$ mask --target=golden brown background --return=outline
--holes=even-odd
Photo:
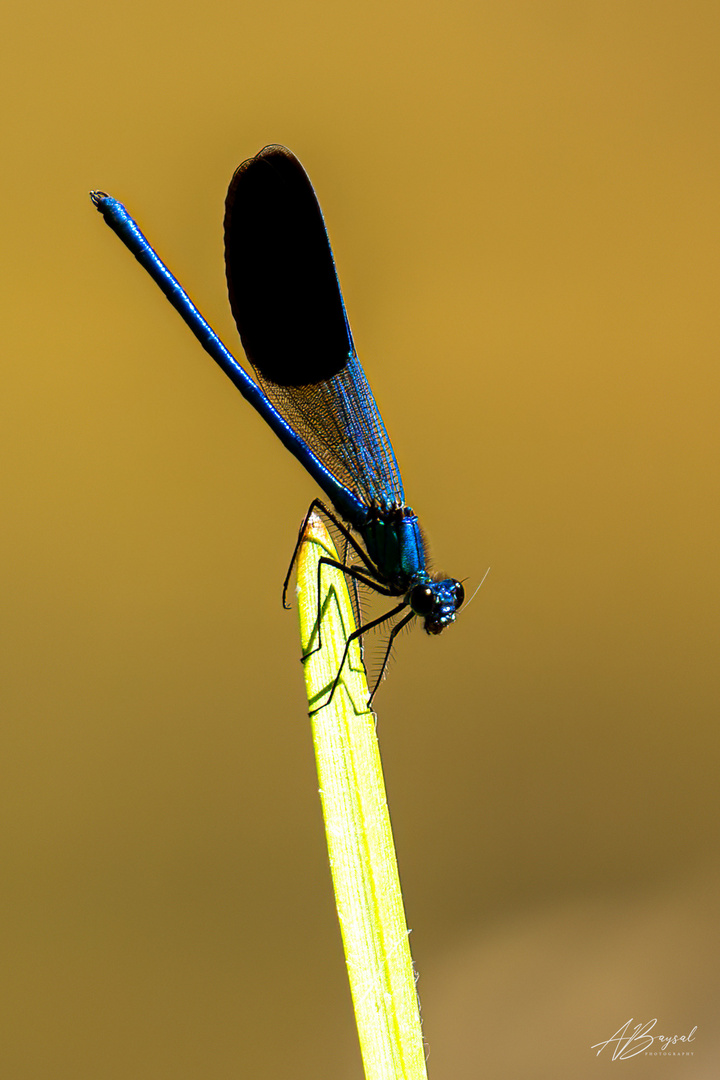
[[[439,566],[474,585],[493,567],[477,600],[441,640],[407,634],[376,704],[433,1079],[709,1078],[720,1076],[718,888],[718,316],[720,8],[715,0],[355,2],[32,3],[4,5],[2,524],[2,986],[0,1076],[13,1080],[199,1080],[361,1077],[329,885],[293,615],[282,613],[279,593],[297,526],[316,488],[210,360],[92,208],[86,191],[99,186],[126,202],[222,337],[236,345],[223,279],[221,224],[224,192],[235,165],[271,141],[286,142],[308,168],[325,212],[356,340]],[[619,1063],[590,1049],[632,1017],[670,1035],[697,1029],[692,1058],[642,1057]]]

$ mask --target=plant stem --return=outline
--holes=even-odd
[[[425,1080],[426,1073],[417,995],[373,712],[367,706],[369,694],[359,648],[355,642],[332,701],[311,716],[312,728],[331,872],[366,1080]],[[303,656],[309,655],[304,665],[308,699],[313,710],[327,696],[335,678],[349,633],[356,627],[344,574],[332,568],[322,566],[322,649],[313,653],[318,641],[317,568],[319,556],[339,557],[320,517],[311,516],[298,560],[298,598]]]

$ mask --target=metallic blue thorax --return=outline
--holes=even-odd
[[[368,520],[359,530],[365,543],[368,554],[387,583],[399,596],[415,585],[429,580],[424,542],[417,517],[409,507],[403,506],[384,511],[372,510]]]

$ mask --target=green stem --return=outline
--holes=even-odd
[[[366,1080],[426,1080],[426,1071],[415,982],[373,712],[366,706],[369,694],[359,649],[355,643],[331,702],[312,715],[311,720],[331,871]],[[348,635],[356,627],[344,574],[323,565],[321,618],[322,649],[309,655],[304,666],[308,699],[313,710],[326,698],[334,680]],[[320,555],[338,556],[323,523],[315,514],[309,521],[298,564],[298,598],[303,656],[317,646],[317,566]]]

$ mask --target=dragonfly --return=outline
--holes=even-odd
[[[226,272],[230,304],[244,350],[256,376],[254,380],[220,340],[121,203],[102,191],[91,191],[91,200],[106,222],[154,280],[204,348],[316,482],[333,507],[314,499],[305,518],[283,588],[284,606],[290,577],[308,518],[317,509],[345,538],[345,559],[320,558],[318,568],[318,645],[321,649],[320,589],[323,566],[337,568],[352,582],[398,602],[391,609],[351,633],[324,708],[335,694],[353,642],[370,630],[395,620],[368,706],[382,681],[397,633],[416,619],[430,636],[439,634],[454,621],[466,595],[461,581],[431,573],[419,519],[407,503],[393,448],[355,348],[324,220],[313,186],[296,156],[283,145],[269,145],[236,169],[226,198],[224,226]]]

